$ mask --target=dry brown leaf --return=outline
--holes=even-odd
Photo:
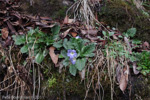
[[[130,54],[132,54],[131,47],[130,42],[129,44],[129,39],[126,37],[124,37],[124,40],[128,47],[128,50]]]
[[[116,77],[119,84],[121,77],[121,68],[120,64],[119,64],[116,69]]]
[[[94,29],[90,29],[92,30],[87,30],[87,33],[93,36],[97,36],[97,34],[98,30]]]
[[[59,62],[59,73],[62,73],[63,68],[64,66],[63,67],[63,62]]]
[[[1,30],[2,36],[3,39],[7,39],[9,33],[7,28],[4,28]]]
[[[137,68],[137,66],[136,62],[133,62],[133,70],[134,74],[137,74],[135,75],[139,74],[139,71],[135,68]]]
[[[84,35],[88,34],[87,33],[86,30],[81,30],[81,34]]]
[[[62,35],[64,39],[72,28],[67,29],[63,34],[62,32]]]
[[[57,53],[57,55],[54,53],[55,47],[51,46],[49,49],[49,54],[54,64],[57,64],[59,55]]]
[[[127,86],[127,82],[126,77],[123,73],[124,72],[122,72],[119,84],[121,84],[119,86],[122,91],[124,92]]]
[[[81,30],[81,33],[84,35],[88,34],[93,36],[97,36],[97,34],[98,30],[94,29],[89,29],[91,30]]]
[[[7,21],[6,22],[11,33],[14,34],[16,33],[16,30],[9,20]]]
[[[81,80],[84,80],[85,79],[85,75],[86,69],[85,68],[80,72],[79,73],[79,74],[81,78]]]
[[[113,35],[113,39],[118,40],[118,37],[115,35]]]
[[[64,20],[63,24],[69,24],[74,22],[74,19],[69,19],[69,17],[67,15]]]
[[[68,22],[69,24],[74,22],[74,19],[68,19]]]
[[[74,37],[76,37],[78,33],[74,32],[71,32],[71,35]]]
[[[69,23],[69,19],[67,15],[66,16],[63,23],[66,24],[68,24]]]
[[[144,50],[147,50],[150,46],[148,42],[144,42],[143,45],[142,45]]]

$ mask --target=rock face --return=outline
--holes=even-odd
[[[103,22],[104,22],[113,27],[117,27],[122,32],[126,32],[126,30],[132,27],[135,27],[137,30],[136,38],[140,39],[141,40],[150,42],[150,16],[147,16],[139,9],[132,3],[126,2],[122,0],[114,0],[116,1],[111,1],[103,4],[103,5],[100,12],[99,13],[99,19]],[[146,10],[147,14],[150,10],[148,9]]]
[[[137,33],[136,37],[140,39],[141,40],[150,42],[150,22],[150,18],[149,18],[141,13],[143,12],[136,8],[137,7],[132,4],[121,0],[119,0],[115,1],[103,2],[105,3],[100,5],[102,5],[101,8],[99,15],[99,19],[104,22],[113,27],[116,27],[123,32],[132,27],[134,27],[137,29]],[[74,0],[22,0],[21,6],[23,10],[29,14],[30,14],[34,15],[39,14],[42,16],[49,16],[53,18],[64,18],[66,13],[65,13],[68,7],[70,7],[71,4],[73,4]],[[146,11],[149,12],[149,11],[150,10]]]
[[[21,7],[26,13],[36,15],[36,14],[40,14],[42,16],[50,16],[54,18],[61,18],[65,16],[65,12],[69,6],[70,5],[73,3],[73,0],[22,0],[21,3]]]

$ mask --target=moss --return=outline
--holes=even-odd
[[[140,40],[149,41],[150,43],[150,33],[149,35],[150,31],[150,25],[149,25],[150,23],[148,17],[142,14],[142,12],[135,7],[136,6],[131,3],[126,2],[121,0],[115,0],[113,1],[107,2],[105,6],[104,5],[100,13],[99,14],[99,19],[104,22],[113,27],[117,27],[121,32],[123,32],[132,27],[134,27],[138,30],[137,31],[136,37],[140,39]]]
[[[53,67],[50,72],[51,74],[46,73],[47,75],[45,75],[51,77],[52,77],[56,79],[56,83],[55,81],[53,85],[52,83],[50,88],[48,82],[49,78],[47,77],[47,79],[45,79],[43,83],[42,88],[45,87],[46,87],[46,90],[44,90],[45,96],[46,97],[53,97],[62,99],[63,97],[63,93],[65,90],[65,94],[70,97],[76,95],[81,95],[78,97],[83,98],[85,94],[84,84],[80,82],[80,77],[76,77],[72,76],[68,73],[68,71],[65,72],[64,70],[61,74],[59,73],[57,68],[55,67]]]
[[[66,9],[67,9],[67,6],[65,6],[62,4],[62,0],[34,0],[34,3],[31,7],[29,3],[29,2],[24,1],[20,1],[22,2],[22,6],[21,6],[23,10],[27,13],[34,15],[40,14],[42,16],[49,16],[55,18],[64,18]]]

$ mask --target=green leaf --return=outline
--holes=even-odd
[[[118,37],[120,38],[124,38],[120,35]]]
[[[137,61],[136,57],[132,56],[129,57],[129,58],[131,62]]]
[[[36,42],[36,43],[40,43],[45,42],[45,39],[41,37],[42,38],[38,38]]]
[[[59,54],[59,58],[65,58],[60,54]]]
[[[131,28],[127,30],[127,33],[129,37],[134,37],[136,33],[136,28]]]
[[[100,36],[97,37],[101,40],[105,40]]]
[[[36,39],[36,37],[30,36],[28,36],[27,41],[28,39],[28,43],[34,43]]]
[[[55,43],[54,41],[53,46],[57,48],[57,49],[62,47],[63,46],[62,42],[64,41],[62,40],[56,42]]]
[[[65,58],[69,57],[67,55],[67,51],[65,50],[61,50],[61,55]]]
[[[18,45],[25,44],[26,40],[26,36],[24,35],[13,35],[12,38],[13,36],[13,40],[14,40],[16,45]]]
[[[80,71],[84,68],[87,60],[84,58],[80,59],[77,59],[76,64],[75,63],[76,68]]]
[[[102,32],[105,38],[106,35],[106,32],[104,31],[102,31]]]
[[[93,52],[95,49],[95,45],[96,44],[92,43],[88,45],[83,47],[81,53],[81,57],[93,57],[95,54]]]
[[[46,35],[47,34],[39,30],[36,31],[36,36],[42,38],[40,37],[45,37]]]
[[[51,28],[52,33],[56,35],[57,34],[59,33],[60,29],[60,25],[56,25]]]
[[[114,32],[109,32],[109,36],[113,36],[114,34]]]
[[[28,32],[28,35],[30,36],[34,35],[32,34],[36,32],[35,31],[34,29],[30,29]]]
[[[68,66],[70,61],[69,60],[68,58],[67,58],[63,60],[63,64],[66,68]]]
[[[86,43],[84,40],[78,39],[79,40],[75,41],[74,46],[78,52],[79,54],[81,52],[82,48],[83,48],[85,43]]]
[[[46,45],[48,46],[53,44],[54,40],[49,39],[51,38],[46,38]]]
[[[142,67],[138,67],[135,69],[139,70],[142,70]]]
[[[27,53],[28,51],[28,47],[29,46],[25,45],[21,48],[21,53]]]
[[[44,52],[40,51],[35,57],[35,59],[36,63],[39,63],[40,64],[43,60],[46,55],[46,50],[42,51]]]
[[[77,68],[75,67],[76,66],[71,64],[69,68],[69,72],[74,76],[76,76]]]
[[[141,44],[142,42],[140,40],[134,39],[132,41],[133,44]]]
[[[73,47],[73,43],[72,43],[66,39],[64,39],[63,46],[66,50],[74,48]]]

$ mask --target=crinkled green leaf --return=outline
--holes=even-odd
[[[26,40],[26,36],[24,35],[13,35],[12,38],[13,36],[13,40],[14,40],[16,45],[18,45],[25,44]]]
[[[66,50],[74,48],[73,45],[73,43],[72,43],[66,39],[64,39],[63,46]]]
[[[57,34],[59,33],[60,29],[60,25],[56,25],[51,28],[52,33],[56,35]]]
[[[142,42],[140,40],[134,39],[132,41],[133,44],[141,44]]]
[[[76,66],[71,64],[69,68],[69,72],[74,76],[76,76],[77,70],[77,68],[75,67]]]
[[[68,58],[67,58],[63,60],[63,64],[66,68],[68,66],[70,61],[69,60]]]
[[[106,31],[102,31],[103,35],[106,36]]]
[[[65,50],[61,50],[61,55],[65,58],[69,57],[67,55],[67,51]]]
[[[27,53],[28,51],[28,47],[29,46],[25,45],[21,48],[21,53]]]
[[[85,59],[87,58],[83,58],[81,59],[77,59],[76,64],[75,63],[76,68],[80,71],[84,68],[87,60]]]
[[[92,43],[88,45],[83,47],[81,53],[81,57],[93,57],[95,54],[93,52],[95,49],[95,45],[96,44]]]
[[[57,48],[57,49],[62,47],[63,46],[62,42],[64,41],[62,40],[56,42],[55,43],[54,41],[53,46]]]
[[[46,50],[42,51],[44,52],[40,51],[35,57],[35,59],[36,63],[39,63],[40,64],[43,60],[46,55]]]
[[[32,34],[36,32],[35,31],[34,29],[30,29],[28,32],[28,35],[30,36],[34,35]]]
[[[127,33],[129,37],[134,37],[136,33],[136,28],[131,28],[127,30],[126,35]]]
[[[109,32],[109,36],[113,36],[114,34],[114,32]]]

